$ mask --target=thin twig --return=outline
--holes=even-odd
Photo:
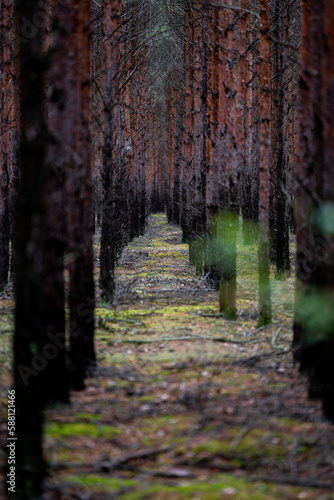
[[[228,453],[234,453],[244,437],[247,435],[252,428],[253,427],[246,427],[242,428],[240,432],[233,440],[230,446],[229,445]]]
[[[188,341],[201,340],[217,342],[234,344],[241,345],[258,344],[267,342],[267,340],[245,341],[241,341],[237,340],[229,339],[225,337],[197,336],[181,336],[179,337],[172,337],[153,339],[122,339],[118,340],[114,339],[112,342],[116,344],[121,343],[146,344],[153,343],[162,343],[176,341]]]
[[[203,281],[205,281],[210,274],[210,270],[205,276],[205,277],[198,282],[195,286],[195,288],[199,286]]]
[[[277,349],[285,349],[284,346],[280,345],[277,345],[276,342],[277,339],[279,334],[282,329],[282,327],[280,327],[273,336],[270,343],[273,348]]]
[[[280,356],[286,354],[291,351],[291,347],[290,349],[279,351],[275,351],[267,352],[262,354],[251,356],[250,358],[242,359],[232,363],[232,365],[241,365],[245,364],[248,365],[252,365],[256,363],[269,358],[272,357]]]
[[[106,461],[102,462],[98,465],[97,470],[102,470],[105,472],[109,472],[120,468],[129,462],[133,460],[153,457],[168,452],[172,449],[169,447],[165,447],[163,448],[151,449],[139,451],[135,452],[136,453],[127,454],[119,458],[112,461]]]

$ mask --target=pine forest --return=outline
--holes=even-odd
[[[0,0],[0,499],[37,500],[165,500],[286,499],[327,500],[334,499],[334,0]]]

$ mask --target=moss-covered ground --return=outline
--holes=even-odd
[[[334,498],[334,427],[322,419],[320,403],[307,400],[306,387],[293,365],[291,352],[293,305],[293,276],[279,282],[273,279],[273,324],[265,328],[257,329],[257,301],[256,246],[238,246],[238,314],[236,322],[226,320],[218,313],[218,294],[189,266],[187,245],[182,244],[180,228],[168,223],[164,214],[150,216],[146,235],[137,238],[124,250],[116,272],[116,298],[112,305],[99,303],[96,311],[98,367],[84,392],[72,393],[71,406],[47,410],[44,441],[50,474],[45,485],[46,499],[202,500],[235,499],[304,499],[321,500]],[[10,382],[10,341],[12,333],[12,301],[2,299],[0,361],[5,369],[1,373],[1,411],[5,421],[5,393]],[[5,423],[1,429],[5,435]]]

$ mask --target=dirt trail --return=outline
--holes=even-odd
[[[97,348],[99,367],[94,377],[88,380],[86,392],[73,394],[71,407],[48,411],[45,438],[45,451],[50,464],[50,477],[46,483],[47,499],[150,499],[154,500],[283,499],[334,499],[334,427],[323,421],[318,402],[307,402],[304,385],[291,363],[291,280],[274,287],[274,324],[269,328],[257,330],[254,263],[256,259],[256,248],[239,248],[238,317],[236,322],[225,321],[217,312],[218,296],[188,264],[188,247],[182,244],[180,228],[168,224],[163,214],[150,217],[146,235],[136,239],[125,251],[116,272],[117,294],[114,306],[100,305],[97,310]]]
[[[207,284],[203,277],[196,276],[194,270],[189,266],[188,251],[188,245],[182,244],[182,237],[180,229],[176,226],[168,223],[165,214],[157,214],[150,217],[145,235],[135,240],[130,246],[125,249],[120,260],[119,266],[116,270],[117,290],[116,304],[128,303],[138,307],[145,302],[152,303],[157,301],[172,305],[178,302],[182,304],[189,303],[200,303],[202,299],[209,300],[206,296],[208,292]],[[139,298],[139,304],[134,303]],[[209,297],[213,299],[213,293]]]

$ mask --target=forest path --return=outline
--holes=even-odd
[[[209,290],[206,286],[206,282],[201,277],[197,277],[193,268],[189,266],[189,256],[188,245],[182,243],[181,229],[173,224],[168,224],[165,214],[154,214],[149,217],[146,231],[144,235],[135,239],[124,251],[116,272],[116,281],[117,285],[116,296],[116,303],[133,302],[138,298],[139,304],[158,301],[163,302],[167,301],[172,304],[181,301],[182,304],[190,302],[201,302],[203,294],[208,294]]]
[[[218,297],[188,264],[188,247],[181,242],[181,229],[167,222],[164,214],[150,216],[146,234],[137,238],[127,247],[116,270],[117,296],[113,306],[101,305],[96,310],[98,324],[96,342],[99,367],[83,393],[73,393],[71,407],[48,411],[45,438],[45,447],[51,474],[47,484],[50,499],[203,500],[240,499],[308,499],[321,500],[333,498],[334,470],[334,427],[322,421],[319,403],[307,402],[304,385],[293,367],[289,350],[291,339],[291,309],[279,307],[275,313],[273,326],[258,331],[256,325],[256,294],[249,287],[256,278],[251,268],[256,249],[240,248],[238,266],[240,272],[237,321],[227,321],[218,314]]]

